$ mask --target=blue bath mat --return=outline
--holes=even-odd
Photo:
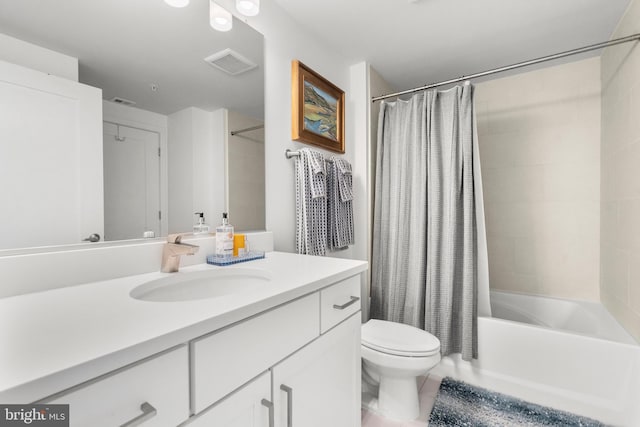
[[[531,403],[471,385],[445,376],[441,383],[429,421],[429,427],[510,427],[514,426],[531,427],[561,426],[568,427],[601,427],[605,425],[595,420]]]

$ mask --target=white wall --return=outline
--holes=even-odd
[[[236,231],[247,230],[265,230],[265,215],[264,142],[264,128],[263,128],[234,135],[229,134],[227,145],[227,201],[230,222],[234,225]],[[228,111],[228,125],[230,132],[264,125],[264,121],[232,111]]]
[[[9,62],[39,71],[78,82],[78,59],[73,57],[38,46],[0,33],[0,59]]]
[[[168,194],[169,204],[168,211],[169,233],[185,232],[191,231],[196,219],[195,212],[204,212],[206,221],[212,227],[219,223],[219,219],[225,210],[225,188],[224,179],[219,178],[225,176],[225,154],[224,150],[227,132],[227,109],[220,109],[213,112],[209,112],[193,107],[168,115]]]
[[[167,116],[135,107],[118,104],[108,101],[103,100],[103,116],[104,120],[124,124],[131,127],[135,127],[148,130],[157,131],[158,129],[162,130],[166,133],[168,120]]]
[[[490,284],[493,289],[597,301],[599,297],[599,275],[600,93],[599,58],[592,58],[479,83],[476,88],[476,101],[489,253]]]
[[[253,18],[245,19],[247,23],[262,33],[265,39],[265,166],[266,192],[266,224],[268,230],[273,231],[277,250],[295,252],[295,189],[293,160],[286,159],[284,153],[287,148],[294,150],[308,146],[291,140],[291,61],[296,58],[346,92],[345,143],[345,159],[351,162],[356,169],[354,179],[357,200],[368,197],[360,190],[365,188],[366,177],[355,163],[357,146],[367,142],[361,137],[355,138],[354,128],[362,123],[354,117],[354,102],[366,102],[362,99],[354,99],[351,95],[351,64],[340,54],[339,46],[327,46],[306,30],[304,26],[292,19],[276,2],[262,2],[260,14]],[[366,236],[356,230],[356,244],[343,251],[331,253],[331,256],[361,258],[366,251]],[[355,221],[359,224],[367,218],[357,202],[354,207]],[[233,0],[222,0],[221,4],[234,14],[235,8]],[[359,78],[366,78],[361,72]],[[366,85],[366,79],[361,82]]]
[[[274,232],[276,249],[284,251],[295,252],[295,221],[296,209],[295,200],[294,161],[285,158],[284,152],[287,147],[295,150],[306,146],[291,140],[291,60],[298,59],[346,92],[349,83],[348,64],[336,55],[334,50],[318,44],[316,40],[305,34],[303,29],[284,14],[275,22],[268,22],[269,25],[259,29],[265,35],[265,116],[266,128],[265,141],[266,217],[267,229]],[[345,126],[345,157],[352,162],[353,150],[353,141],[351,137],[350,109],[346,109]],[[267,4],[276,7],[274,3]]]
[[[635,339],[640,342],[640,49],[636,42],[607,48],[602,55],[602,122],[601,165],[602,169],[601,204],[601,277],[600,286],[602,302]],[[640,1],[633,0],[611,38],[616,38],[640,32]]]

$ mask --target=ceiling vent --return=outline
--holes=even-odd
[[[119,97],[113,97],[110,101],[121,105],[132,106],[136,105],[136,102]]]
[[[245,57],[236,52],[231,49],[225,49],[209,56],[204,59],[208,64],[225,72],[231,75],[237,75],[245,72],[257,67],[257,65]]]

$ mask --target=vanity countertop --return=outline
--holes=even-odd
[[[179,274],[210,269],[256,268],[268,270],[272,275],[271,282],[257,291],[214,298],[179,302],[150,302],[138,300],[128,296],[132,289],[145,282],[172,275],[157,272],[27,294],[0,299],[0,403],[26,403],[35,401],[123,366],[274,307],[366,270],[367,262],[334,258],[308,256],[270,251],[264,259],[223,267],[204,264],[183,268]]]

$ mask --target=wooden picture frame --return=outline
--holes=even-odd
[[[344,153],[344,104],[345,92],[300,62],[295,59],[292,63],[292,140],[315,145],[339,153]]]

